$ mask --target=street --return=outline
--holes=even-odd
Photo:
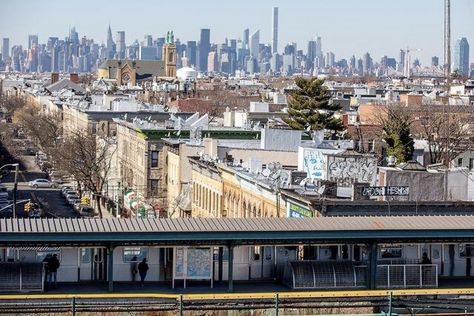
[[[60,188],[40,188],[36,189],[29,187],[28,182],[35,179],[42,178],[47,178],[47,174],[39,171],[39,169],[34,163],[31,156],[22,156],[21,158],[22,164],[28,168],[28,170],[21,170],[18,177],[17,196],[17,201],[25,200],[29,199],[33,202],[39,203],[44,210],[45,217],[51,218],[60,217],[78,217],[77,213],[73,210],[72,206],[68,205],[65,199],[61,194]],[[12,171],[1,180],[1,182],[7,189],[9,193],[9,199],[13,201],[12,191],[14,184],[14,171]],[[27,213],[23,211],[25,202],[17,205],[16,217],[27,217]]]

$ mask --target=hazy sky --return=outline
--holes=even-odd
[[[306,51],[307,41],[318,35],[322,37],[323,51],[334,51],[336,59],[348,58],[353,54],[361,56],[368,51],[377,62],[382,55],[397,57],[399,49],[409,47],[423,50],[415,53],[413,57],[419,57],[424,64],[429,63],[431,56],[438,55],[442,64],[443,48],[443,0],[255,0],[226,1],[222,0],[183,0],[179,1],[143,0],[117,0],[113,1],[97,0],[0,0],[0,37],[10,37],[10,46],[20,43],[26,46],[28,34],[38,34],[40,43],[45,43],[49,36],[67,37],[69,27],[75,26],[80,36],[93,37],[97,43],[105,42],[108,23],[112,26],[112,31],[125,30],[127,45],[137,39],[142,42],[144,34],[152,34],[154,38],[165,35],[167,30],[174,30],[175,37],[182,41],[198,40],[200,28],[211,28],[211,42],[221,42],[226,38],[242,38],[243,29],[248,27],[252,31],[260,29],[261,42],[271,43],[272,6],[279,6],[279,52],[287,42],[296,42],[299,49]],[[471,62],[474,62],[474,0],[452,0],[452,46],[460,36],[467,37],[471,47]]]

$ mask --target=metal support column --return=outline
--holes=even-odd
[[[113,252],[114,248],[113,246],[109,246],[108,248],[107,246],[107,266],[108,264],[107,270],[108,278],[107,276],[108,282],[108,290],[109,292],[113,292],[113,274],[114,276],[113,269],[113,265],[114,267],[113,260]]]
[[[223,247],[219,247],[218,250],[218,281],[221,282],[222,282],[223,278]]]
[[[369,272],[368,279],[368,288],[371,289],[375,289],[376,287],[377,262],[377,244],[376,242],[372,242],[368,245],[369,249],[368,248],[369,253],[368,272]]]
[[[233,269],[234,251],[234,247],[233,245],[229,245],[228,248],[228,292],[233,292]]]

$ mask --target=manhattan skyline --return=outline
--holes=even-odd
[[[408,0],[382,2],[371,0],[352,1],[346,0],[324,1],[271,1],[267,0],[255,2],[245,0],[236,4],[207,1],[194,2],[183,0],[177,10],[175,4],[164,2],[141,1],[132,5],[121,0],[110,3],[99,3],[88,0],[82,1],[80,7],[71,8],[70,3],[54,0],[24,1],[2,0],[2,13],[0,13],[0,37],[10,37],[10,46],[20,44],[26,47],[29,34],[38,34],[40,42],[46,42],[49,36],[67,37],[69,28],[74,26],[81,37],[93,38],[98,43],[106,43],[106,32],[110,22],[113,32],[125,30],[127,46],[136,39],[142,41],[145,34],[150,34],[154,37],[163,37],[168,29],[173,29],[175,34],[181,41],[198,40],[200,28],[211,28],[211,42],[218,43],[223,42],[225,38],[242,39],[244,28],[250,28],[251,33],[260,29],[260,42],[272,44],[272,6],[279,7],[278,40],[280,52],[288,42],[296,42],[298,49],[306,50],[308,41],[319,35],[323,40],[323,50],[335,52],[337,59],[348,58],[353,55],[360,56],[367,52],[377,59],[384,55],[396,57],[399,50],[407,47],[422,49],[413,56],[420,59],[424,65],[429,64],[432,56],[436,55],[442,58],[443,44],[443,0],[418,0],[414,3]],[[469,0],[460,0],[452,3],[452,46],[459,37],[467,37],[468,41],[474,41],[474,2]],[[29,20],[23,19],[29,11],[36,12]],[[474,54],[471,50],[471,61]]]

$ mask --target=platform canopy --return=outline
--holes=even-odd
[[[381,216],[377,217],[330,217],[308,218],[214,218],[145,219],[78,219],[74,218],[54,219],[0,219],[0,246],[59,246],[82,245],[108,246],[131,245],[155,245],[159,246],[182,245],[281,245],[342,243],[399,242],[451,242],[474,241],[474,216]]]

